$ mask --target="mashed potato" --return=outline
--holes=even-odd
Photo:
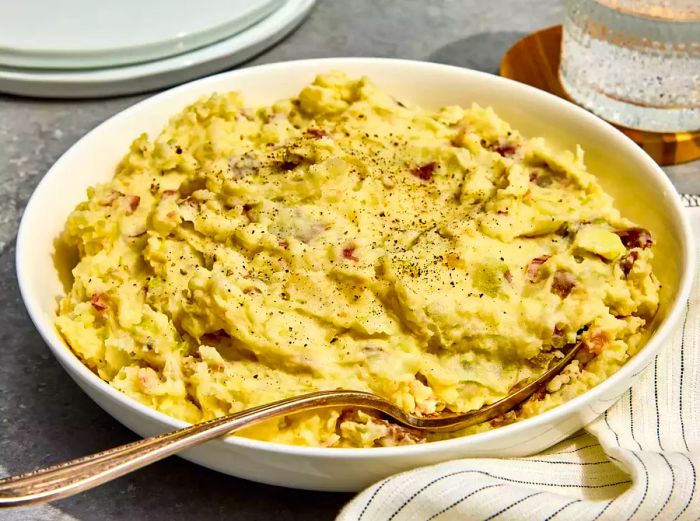
[[[197,422],[310,391],[341,388],[374,392],[415,414],[470,410],[501,399],[517,382],[540,373],[564,345],[582,337],[586,347],[568,369],[514,413],[456,435],[473,432],[534,415],[578,395],[612,374],[634,353],[644,327],[658,306],[658,284],[651,271],[651,235],[622,217],[584,165],[582,151],[553,151],[542,138],[526,139],[488,108],[449,106],[435,112],[398,101],[366,80],[333,73],[319,77],[295,98],[257,109],[247,108],[238,93],[213,94],[187,107],[152,141],[145,134],[136,139],[110,182],[93,188],[67,221],[63,240],[79,251],[72,286],[58,308],[57,325],[67,342],[85,364],[114,387],[149,406],[186,421]],[[242,432],[245,436],[298,445],[370,447],[427,440],[363,412],[324,410],[270,421]]]

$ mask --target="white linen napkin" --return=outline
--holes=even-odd
[[[338,521],[473,520],[584,520],[588,521],[655,520],[700,520],[700,282],[697,276],[681,327],[633,387],[610,409],[583,430],[541,454],[520,459],[463,459],[417,469],[388,478],[360,493],[339,513]],[[683,196],[695,231],[700,241],[700,196]]]

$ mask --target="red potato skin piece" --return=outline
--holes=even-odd
[[[140,203],[140,197],[136,195],[128,195],[118,191],[113,191],[104,199],[98,203],[102,206],[111,206],[116,200],[125,201],[128,213],[133,213],[138,207]]]
[[[127,203],[130,213],[133,213],[138,207],[140,203],[140,197],[136,195],[129,195],[127,196],[126,197]]]
[[[353,246],[346,246],[345,248],[344,246],[342,253],[344,258],[355,262],[359,261],[359,259],[355,254],[355,247]]]
[[[638,252],[633,250],[629,252],[629,254],[624,257],[620,260],[620,266],[626,278],[628,276],[638,258]]]
[[[108,309],[108,305],[104,300],[105,297],[103,293],[96,293],[92,295],[90,302],[93,308],[100,312],[104,311]]]
[[[616,233],[620,238],[624,246],[629,249],[636,248],[640,248],[644,249],[652,246],[653,242],[652,236],[650,232],[643,228],[630,228],[632,229],[618,231]]]
[[[503,144],[499,145],[496,145],[490,148],[499,154],[503,157],[509,157],[513,155],[517,150],[516,146],[509,144]]]
[[[420,179],[425,181],[429,181],[433,179],[434,172],[437,167],[437,162],[430,162],[416,168],[412,172],[412,174]]]
[[[610,339],[607,333],[597,328],[590,331],[591,332],[582,339],[587,349],[596,356],[602,353],[602,352],[609,343]]]
[[[557,270],[554,275],[551,288],[551,292],[559,296],[560,298],[565,299],[571,292],[576,285],[576,279],[573,274],[564,270]]]
[[[112,203],[120,197],[124,196],[124,194],[118,191],[111,191],[107,197],[106,199],[102,200],[99,204],[102,206],[111,206]]]
[[[327,136],[328,134],[325,130],[313,128],[308,128],[310,129],[306,129],[305,134],[306,135],[310,137],[317,138],[321,138]]]
[[[527,279],[531,282],[536,282],[538,279],[541,266],[549,259],[550,255],[543,255],[533,259],[526,268],[526,275]]]

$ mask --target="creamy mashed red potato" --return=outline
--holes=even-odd
[[[69,345],[87,366],[120,391],[158,410],[193,423],[305,392],[341,388],[375,392],[414,414],[467,411],[503,398],[516,383],[541,373],[560,348],[581,336],[586,346],[564,372],[516,412],[456,435],[477,431],[537,414],[580,394],[613,373],[636,351],[644,326],[658,307],[658,284],[651,271],[651,235],[621,216],[584,164],[582,151],[556,151],[540,138],[526,139],[488,108],[449,106],[436,111],[400,102],[367,81],[333,73],[320,76],[294,98],[250,109],[238,93],[212,94],[184,109],[154,139],[138,136],[110,182],[91,188],[67,221],[63,240],[79,252],[73,284],[58,310],[57,325]],[[323,410],[267,422],[243,432],[246,436],[299,445],[369,447],[425,440],[365,412]]]

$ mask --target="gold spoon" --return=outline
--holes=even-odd
[[[411,429],[446,432],[455,431],[490,420],[511,410],[528,398],[560,372],[575,356],[583,343],[579,342],[570,346],[564,357],[553,361],[546,372],[499,401],[476,410],[458,414],[454,413],[430,417],[420,417],[409,414],[379,396],[365,392],[340,390],[314,392],[255,407],[233,414],[211,420],[41,469],[0,480],[0,508],[42,503],[69,496],[104,483],[181,451],[274,417],[314,409],[330,407],[352,407],[379,411]]]

